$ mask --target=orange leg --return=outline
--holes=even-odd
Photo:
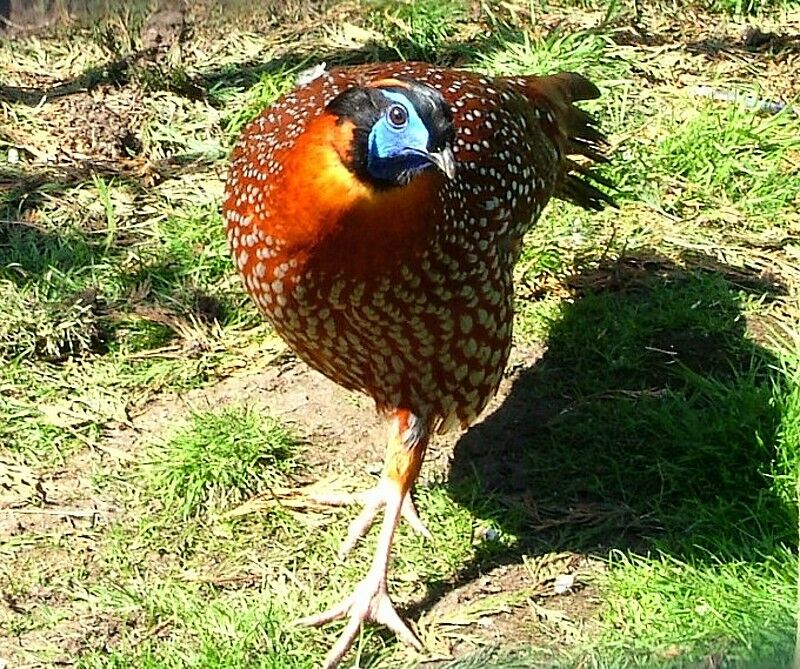
[[[414,633],[399,617],[388,594],[387,583],[387,572],[393,538],[398,522],[410,497],[408,493],[419,473],[423,460],[428,439],[426,425],[410,412],[403,410],[397,410],[390,421],[388,445],[381,479],[375,491],[386,509],[371,567],[366,575],[345,600],[322,613],[301,619],[296,624],[316,626],[345,617],[349,619],[345,629],[326,657],[323,665],[324,669],[332,669],[337,666],[354,641],[362,624],[368,620],[387,626],[402,640],[418,650],[422,650],[422,644]],[[378,506],[374,512],[370,511],[369,523],[377,511]],[[357,541],[359,533],[351,542]]]

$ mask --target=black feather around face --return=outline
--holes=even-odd
[[[365,87],[356,87],[346,90],[331,101],[327,107],[327,111],[339,117],[340,121],[348,120],[354,124],[353,143],[348,168],[364,181],[380,188],[404,185],[409,179],[409,174],[399,173],[396,179],[378,179],[368,169],[369,137],[373,127],[393,102],[381,91],[388,91],[401,94],[412,104],[428,131],[429,137],[427,151],[438,152],[453,144],[455,137],[452,114],[448,105],[440,93],[434,88],[413,80],[401,80],[407,86]]]
[[[439,91],[429,86],[410,80],[408,89],[393,89],[404,92],[411,101],[430,132],[430,141],[428,147],[429,151],[440,151],[447,146],[452,146],[455,138],[455,131],[453,123],[453,117],[449,106]]]

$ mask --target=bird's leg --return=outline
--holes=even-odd
[[[376,489],[381,490],[382,501],[385,511],[372,564],[367,574],[348,597],[338,604],[321,613],[298,620],[297,625],[318,626],[334,620],[347,617],[348,622],[339,638],[326,657],[323,665],[324,669],[332,669],[336,667],[355,639],[362,624],[368,620],[387,626],[403,641],[418,650],[422,650],[422,645],[416,635],[399,617],[388,594],[387,585],[387,573],[393,537],[409,491],[420,470],[427,444],[427,426],[409,411],[396,411],[390,425],[389,441],[381,481]]]
[[[339,559],[343,561],[359,541],[371,528],[380,510],[386,506],[388,497],[394,484],[387,479],[385,471],[378,484],[369,490],[354,494],[344,493],[315,493],[312,498],[315,502],[335,506],[345,506],[353,504],[363,504],[362,510],[349,526],[347,534],[338,552]],[[403,499],[400,513],[401,517],[407,521],[413,530],[430,541],[432,536],[418,514],[409,488]],[[392,434],[389,434],[389,449],[385,457],[387,463],[391,455]]]
[[[377,486],[359,495],[364,506],[362,510],[349,526],[347,535],[340,548],[338,554],[339,559],[343,560],[355,546],[359,539],[368,532],[380,510],[386,506],[390,492],[387,488],[387,480],[383,477]],[[403,499],[400,514],[409,524],[412,529],[427,539],[432,539],[431,534],[419,516],[409,490]]]
[[[326,493],[314,495],[313,500],[319,503],[342,506],[359,503],[363,505],[361,512],[349,525],[347,534],[338,552],[339,559],[343,561],[359,541],[371,528],[378,514],[386,505],[390,491],[387,485],[393,485],[383,477],[375,487],[363,492],[354,494],[334,494]],[[400,514],[409,524],[412,529],[427,539],[432,539],[431,534],[419,516],[409,490],[403,499]]]

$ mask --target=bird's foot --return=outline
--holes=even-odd
[[[344,560],[359,540],[369,531],[381,509],[386,505],[387,494],[383,481],[371,489],[357,494],[337,493],[320,493],[313,496],[314,502],[336,506],[344,506],[354,504],[363,504],[363,509],[351,523],[346,536],[338,552],[339,559]],[[431,534],[419,516],[409,491],[405,496],[401,509],[401,515],[415,531],[427,539],[432,539]]]
[[[423,650],[422,644],[417,636],[399,616],[388,594],[385,574],[377,573],[371,571],[356,587],[351,595],[338,604],[321,613],[296,620],[294,624],[304,626],[319,626],[338,619],[348,618],[348,622],[339,638],[327,655],[323,664],[323,669],[334,669],[352,645],[363,623],[369,621],[381,624],[389,628],[404,642],[419,651]]]

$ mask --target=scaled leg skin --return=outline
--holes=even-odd
[[[343,561],[356,545],[359,539],[366,535],[372,526],[380,511],[386,506],[389,489],[382,478],[378,485],[368,490],[354,494],[344,493],[322,493],[314,494],[312,498],[316,503],[338,506],[347,506],[360,503],[363,507],[359,514],[351,523],[346,537],[343,541],[338,552],[338,558]],[[432,536],[418,514],[409,489],[404,498],[401,509],[401,517],[407,521],[413,530],[428,540],[432,540]]]
[[[422,650],[422,644],[414,633],[398,615],[388,594],[387,585],[387,572],[394,533],[405,506],[410,500],[409,492],[420,471],[428,440],[427,427],[412,413],[402,410],[396,410],[390,422],[388,444],[381,481],[374,490],[383,501],[385,512],[372,564],[367,574],[346,599],[324,612],[297,621],[298,625],[318,626],[347,616],[348,624],[326,657],[323,665],[324,669],[332,669],[337,666],[354,641],[362,624],[368,620],[387,626],[403,641],[418,650]],[[370,524],[380,506],[369,512]],[[356,520],[364,516],[370,507],[366,508]],[[352,524],[345,547],[354,529]],[[352,545],[356,542],[362,531],[352,541]]]

